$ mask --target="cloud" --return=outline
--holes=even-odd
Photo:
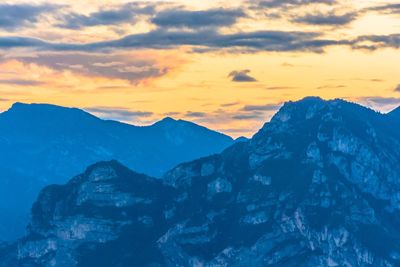
[[[335,0],[260,0],[256,1],[252,0],[248,2],[254,7],[261,8],[271,8],[290,7],[301,6],[305,5],[316,4],[324,4],[331,5],[337,3],[337,1]]]
[[[292,21],[293,22],[304,24],[312,25],[333,26],[339,26],[346,25],[354,21],[357,17],[357,13],[352,12],[340,15],[337,14],[333,12],[328,12],[330,13],[321,13],[311,14],[311,13],[293,18]]]
[[[99,48],[106,47],[123,48],[142,47],[165,48],[179,46],[197,46],[206,47],[210,49],[237,48],[252,50],[275,51],[320,51],[324,47],[331,45],[343,43],[331,40],[315,39],[321,34],[314,32],[301,32],[269,31],[244,32],[229,34],[223,34],[213,31],[202,31],[190,32],[174,31],[156,30],[148,33],[132,35],[126,37],[115,41],[94,43],[87,46],[89,48]]]
[[[233,71],[227,76],[232,78],[232,81],[237,82],[256,82],[257,80],[249,75],[249,73],[252,71],[248,70],[242,70],[238,71]]]
[[[398,85],[397,86],[394,90],[394,91],[399,92],[400,92],[400,84]]]
[[[400,98],[392,97],[380,97],[376,96],[378,97],[365,97],[361,98],[362,101],[367,103],[381,105],[399,105],[400,103]]]
[[[183,63],[175,56],[167,53],[142,51],[120,53],[122,52],[118,52],[110,54],[75,52],[67,52],[63,53],[59,52],[38,53],[33,56],[21,56],[14,58],[0,56],[0,62],[5,62],[11,59],[16,60],[25,64],[33,64],[46,67],[58,71],[69,71],[80,75],[102,77],[125,80],[135,84],[147,80],[163,76],[169,73]],[[9,80],[8,82],[18,82],[23,83],[24,81]]]
[[[123,107],[109,107],[97,106],[95,107],[88,107],[83,109],[87,111],[87,112],[92,113],[102,118],[123,121],[130,121],[134,119],[151,117],[153,114],[153,112],[141,111],[133,111]]]
[[[181,112],[167,112],[162,114],[165,116],[170,117],[181,115]]]
[[[267,104],[265,105],[247,105],[245,106],[240,110],[245,111],[275,111],[279,109],[282,105],[283,104]]]
[[[294,89],[298,87],[286,86],[267,86],[269,87],[265,87],[265,89],[270,90],[281,90]]]
[[[400,34],[391,34],[389,35],[367,35],[358,37],[353,43],[353,48],[358,49],[362,49],[375,50],[381,48],[396,48],[396,49],[400,48]]]
[[[51,43],[48,43],[39,39],[27,37],[10,36],[1,36],[0,39],[0,48],[4,49],[17,48],[47,48],[51,49]]]
[[[207,114],[203,112],[196,112],[188,111],[187,113],[186,111],[185,117],[194,118],[202,118],[207,116]]]
[[[241,103],[239,102],[228,102],[230,103],[226,103],[219,105],[222,107],[230,107],[235,106]]]
[[[96,26],[103,25],[115,25],[125,23],[132,23],[132,24],[136,22],[136,16],[146,14],[152,14],[156,8],[154,6],[150,5],[143,6],[138,3],[129,3],[110,9],[101,9],[88,15],[85,15],[77,13],[71,13],[59,16],[60,21],[56,26],[64,28],[73,29],[80,29],[86,27]]]
[[[43,85],[44,83],[40,81],[35,80],[21,79],[0,79],[0,84],[8,85],[23,86],[36,86]]]
[[[262,116],[264,115],[257,113],[253,113],[255,114],[241,114],[233,116],[232,118],[236,120],[252,120],[259,119],[265,116]]]
[[[340,84],[341,85],[322,85],[317,87],[317,89],[336,89],[345,88],[348,86],[344,85]]]
[[[169,9],[171,10],[167,10],[159,12],[151,21],[158,26],[164,27],[185,28],[196,28],[211,27],[230,26],[236,23],[238,19],[245,16],[245,14],[242,10],[238,9],[214,9],[197,11],[181,10]]]
[[[187,31],[171,31],[162,29],[158,29],[147,33],[129,35],[123,38],[109,41],[97,42],[82,44],[58,43],[51,43],[39,39],[23,37],[0,37],[0,48],[7,49],[22,47],[28,48],[29,47],[37,50],[70,51],[95,51],[109,49],[153,48],[156,49],[163,49],[181,46],[191,46],[207,48],[209,50],[227,49],[232,48],[249,51],[305,51],[322,52],[324,47],[335,45],[340,45],[349,44],[349,41],[324,39],[319,39],[321,34],[317,32],[285,31],[265,31],[243,32],[228,34],[222,34],[213,30]]]
[[[38,5],[26,4],[0,4],[0,28],[2,28],[10,31],[15,30],[22,27],[30,26],[34,23],[38,22],[39,18],[44,14],[56,10],[57,6],[49,4]]]
[[[383,5],[371,7],[366,10],[368,11],[375,11],[382,12],[385,14],[400,14],[400,4],[385,4],[387,5]]]
[[[246,52],[248,53],[262,51],[287,52],[314,52],[319,53],[324,52],[325,47],[344,45],[352,47],[354,49],[366,49],[373,50],[386,47],[396,48],[400,48],[400,34],[382,35],[371,35],[361,36],[348,40],[340,39],[338,40],[322,38],[322,32],[298,31],[263,31],[243,32],[224,34],[214,30],[202,30],[190,31],[158,29],[146,33],[134,34],[118,39],[113,40],[80,44],[66,43],[53,43],[34,38],[24,37],[10,37],[4,36],[0,37],[0,49],[5,50],[15,48],[30,48],[39,51],[62,51],[109,52],[110,50],[121,49],[145,48],[150,49],[166,49],[187,46],[192,47],[194,51],[212,51],[226,49],[235,52]]]

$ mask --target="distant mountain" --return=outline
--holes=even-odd
[[[298,102],[288,102],[249,142],[238,142],[219,154],[182,164],[166,173],[163,181],[133,172],[114,161],[95,164],[63,186],[49,186],[42,191],[32,209],[32,218],[27,236],[15,243],[0,248],[0,265],[7,266],[376,266],[400,266],[400,128],[392,116],[383,115],[361,106],[340,100],[324,101],[318,98],[307,98]]]
[[[99,161],[116,159],[127,166],[140,172],[159,177],[166,171],[179,163],[219,152],[234,142],[230,137],[210,130],[190,122],[168,118],[146,127],[138,127],[114,121],[108,121],[102,120],[82,110],[74,108],[67,108],[44,104],[28,104],[16,103],[7,111],[0,115],[0,239],[10,239],[22,234],[27,221],[26,217],[32,204],[40,189],[47,185],[57,183],[64,183],[72,176],[83,171],[87,166]]]
[[[399,124],[400,122],[400,107],[398,107],[396,108],[387,114],[390,117],[394,119],[396,119],[397,117]]]

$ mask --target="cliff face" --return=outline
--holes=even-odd
[[[26,266],[398,266],[400,262],[400,178],[400,129],[394,116],[381,115],[363,107],[339,100],[326,101],[316,98],[307,98],[301,101],[287,104],[249,141],[237,143],[220,154],[180,165],[165,174],[163,183],[152,178],[134,173],[115,162],[104,162],[95,165],[63,186],[52,186],[43,190],[33,208],[29,234],[13,248],[0,249],[1,254]],[[11,251],[16,251],[13,259]]]
[[[117,160],[136,171],[159,177],[165,172],[179,163],[220,152],[234,142],[230,137],[189,122],[167,118],[151,126],[141,127],[110,121],[102,120],[81,110],[43,104],[28,104],[16,103],[7,111],[0,114],[0,241],[14,239],[23,235],[25,226],[28,222],[29,210],[41,189],[47,185],[65,183],[73,176],[83,171],[88,166],[100,161]],[[12,207],[6,203],[13,203]]]

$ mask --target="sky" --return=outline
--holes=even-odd
[[[167,116],[192,121],[235,137],[252,135],[287,101],[294,101],[307,96],[319,96],[326,99],[341,98],[368,106],[384,113],[400,105],[400,2],[375,0],[256,0],[148,1],[84,0],[21,1],[15,0],[0,2],[0,111],[7,110],[14,102],[45,103],[81,108],[102,118],[119,120],[137,125],[148,125]]]

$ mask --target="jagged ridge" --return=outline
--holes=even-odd
[[[97,164],[64,186],[49,187],[43,191],[34,207],[30,233],[18,246],[19,261],[28,264],[67,266],[131,266],[133,261],[136,266],[398,266],[400,262],[400,219],[399,215],[400,189],[400,138],[398,124],[394,123],[392,116],[383,115],[361,106],[339,100],[326,101],[316,98],[308,98],[298,102],[287,103],[249,142],[239,142],[217,155],[182,164],[165,174],[164,184],[133,173],[114,162]],[[103,190],[122,180],[135,184],[137,179],[142,186],[124,186],[125,190]],[[125,198],[130,199],[138,194],[142,197],[150,197],[151,202],[134,203],[124,200],[125,206],[116,201]],[[94,226],[107,224],[100,220],[108,220],[112,227],[99,229]],[[138,253],[138,241],[143,249]],[[134,239],[143,232],[142,238]],[[127,210],[138,211],[127,214]],[[126,236],[130,241],[122,242]]]

